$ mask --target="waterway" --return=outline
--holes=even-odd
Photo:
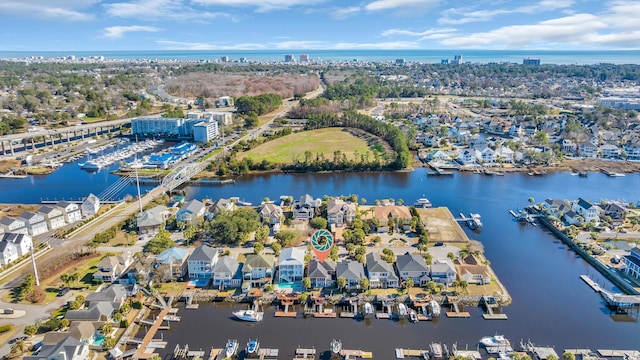
[[[450,345],[457,341],[459,347],[475,346],[479,338],[486,335],[503,334],[515,342],[530,339],[538,345],[553,345],[557,348],[640,348],[640,324],[633,317],[611,315],[598,295],[579,279],[579,275],[590,273],[608,290],[612,286],[558,240],[542,228],[513,222],[508,210],[526,206],[529,196],[540,202],[548,197],[573,199],[582,197],[596,201],[603,199],[623,199],[636,202],[640,196],[640,174],[611,178],[599,173],[590,173],[587,178],[572,176],[568,173],[553,173],[541,177],[518,174],[495,176],[456,173],[453,177],[428,177],[424,169],[404,173],[377,173],[277,174],[250,176],[238,179],[234,185],[210,187],[189,187],[185,189],[188,198],[213,198],[237,196],[242,200],[257,204],[265,197],[276,199],[283,194],[298,197],[305,193],[315,196],[357,194],[371,204],[377,199],[392,198],[410,203],[421,197],[428,197],[435,206],[448,206],[454,214],[476,212],[481,214],[485,226],[480,233],[468,232],[469,236],[482,242],[493,268],[509,291],[514,301],[504,311],[509,317],[507,321],[483,320],[479,309],[472,308],[470,319],[441,319],[437,322],[412,324],[381,320],[362,322],[344,319],[277,319],[267,315],[262,323],[253,325],[230,320],[231,309],[215,305],[201,306],[199,310],[182,310],[183,321],[162,336],[171,345],[189,343],[191,348],[222,347],[228,338],[236,338],[244,344],[250,338],[258,337],[264,347],[279,347],[284,355],[292,353],[298,345],[326,350],[332,338],[341,338],[346,348],[360,348],[373,351],[376,358],[393,358],[392,348],[400,347],[426,348],[430,341],[440,341]],[[79,197],[90,192],[98,193],[112,182],[113,176],[103,173],[87,174],[78,169],[64,170],[67,165],[54,174],[44,178],[32,177],[28,186],[18,185],[22,180],[1,179],[0,184],[0,202],[38,202],[41,197],[61,196],[63,187],[65,196]]]

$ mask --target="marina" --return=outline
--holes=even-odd
[[[78,164],[81,169],[89,171],[99,171],[100,169],[108,167],[120,161],[122,161],[135,156],[139,153],[161,145],[165,141],[149,139],[139,143],[134,143],[122,148],[116,150],[107,154],[101,155],[95,158],[91,158],[84,162]],[[89,156],[99,153],[105,149],[99,148],[101,149],[92,149],[86,151]]]

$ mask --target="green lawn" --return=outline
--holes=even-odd
[[[320,153],[324,154],[325,158],[332,160],[334,156],[334,151],[339,150],[347,156],[347,159],[352,160],[355,152],[362,154],[370,150],[365,140],[354,136],[340,128],[327,128],[315,130],[300,132],[289,135],[264,143],[245,153],[239,154],[239,158],[249,157],[256,162],[267,160],[273,163],[286,164],[291,163],[295,160],[303,162],[305,159],[305,151],[311,151],[313,160]]]

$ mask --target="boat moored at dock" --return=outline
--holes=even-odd
[[[251,322],[258,322],[262,320],[264,314],[265,313],[252,310],[240,310],[242,311],[237,311],[233,312],[233,315],[239,320]]]
[[[505,347],[510,345],[509,341],[502,335],[493,335],[495,336],[490,336],[482,337],[480,340],[480,344],[486,347]]]
[[[249,340],[246,346],[245,351],[245,357],[257,356],[259,347],[259,343],[257,339],[255,340]]]
[[[342,350],[342,344],[341,340],[339,340],[333,339],[330,344],[330,347],[332,354],[340,354],[340,353]]]
[[[229,339],[225,347],[224,352],[226,358],[229,358],[233,356],[237,353],[238,349],[238,341],[234,339]]]

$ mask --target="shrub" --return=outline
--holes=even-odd
[[[10,325],[3,325],[1,326],[0,327],[0,334],[10,331],[12,328],[12,326]]]

